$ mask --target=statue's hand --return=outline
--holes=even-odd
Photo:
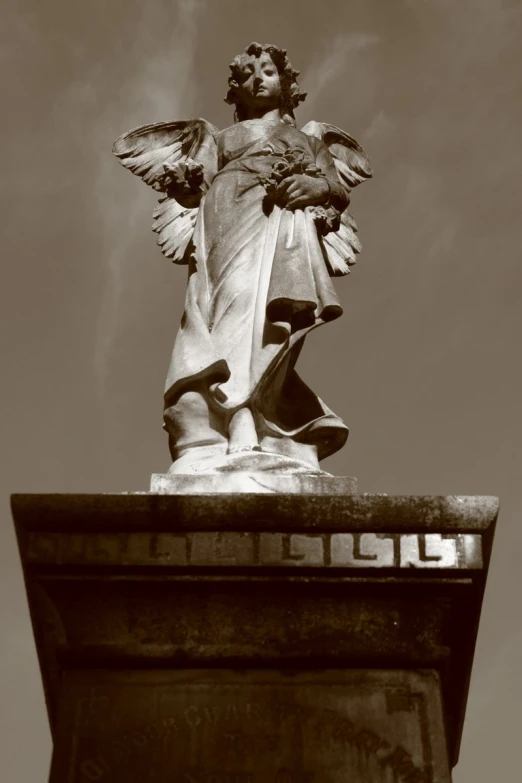
[[[277,189],[277,199],[288,209],[295,209],[327,204],[330,196],[330,187],[327,181],[324,177],[312,177],[305,174],[294,174],[282,180]]]
[[[157,177],[157,182],[163,192],[167,193],[170,197],[178,199],[200,194],[203,181],[203,166],[189,158],[184,161],[180,161],[174,164],[167,163],[163,164],[163,173]]]

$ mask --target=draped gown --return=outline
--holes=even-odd
[[[276,124],[261,120],[247,120],[222,131],[217,138],[217,171],[200,205],[193,238],[194,250],[190,264],[184,313],[172,355],[165,391],[165,427],[171,434],[171,450],[175,459],[180,454],[176,443],[177,421],[183,396],[195,388],[202,390],[211,414],[217,442],[226,438],[230,415],[246,405],[252,410],[261,447],[267,452],[287,452],[291,440],[293,452],[316,468],[319,460],[338,450],[344,444],[349,430],[297,375],[294,366],[306,335],[312,329],[343,314],[327,268],[326,254],[310,208],[291,210],[266,207],[263,177],[269,176],[273,165],[290,148],[298,148],[309,162],[317,166],[330,184],[330,204],[341,212],[349,202],[348,193],[339,180],[331,154],[323,142],[281,122]]]

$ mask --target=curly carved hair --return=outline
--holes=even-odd
[[[283,121],[288,124],[295,125],[294,109],[306,98],[306,92],[301,91],[297,83],[299,72],[293,68],[287,56],[287,51],[274,45],[253,42],[245,49],[243,53],[236,56],[230,65],[231,75],[228,80],[229,89],[224,101],[230,105],[235,105],[235,121],[239,122],[246,119],[246,111],[239,101],[237,90],[241,76],[241,69],[245,61],[250,57],[258,57],[265,52],[269,54],[280,75],[281,87],[281,104],[280,108]]]

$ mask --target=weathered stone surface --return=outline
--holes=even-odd
[[[334,477],[327,474],[316,474],[308,472],[300,472],[293,469],[288,473],[283,473],[268,471],[261,472],[233,470],[225,472],[191,474],[152,474],[150,493],[167,494],[277,493],[282,494],[317,494],[321,495],[342,494],[354,494],[357,490],[357,480],[351,477]]]
[[[372,671],[286,672],[278,671],[218,671],[184,670],[165,672],[77,672],[66,674],[58,735],[59,753],[55,753],[50,783],[101,781],[105,783],[143,783],[164,783],[167,779],[190,783],[338,783],[387,783],[392,780],[414,783],[450,783],[439,681],[436,672]]]
[[[53,732],[55,728],[64,678],[71,669],[118,671],[132,669],[267,669],[326,672],[330,669],[433,669],[440,674],[451,761],[456,761],[478,621],[498,504],[496,498],[248,494],[183,495],[15,496],[13,508]]]
[[[330,278],[348,274],[361,248],[354,219],[346,212],[352,189],[373,175],[365,152],[347,132],[326,123],[310,122],[298,131],[293,111],[304,97],[284,49],[253,43],[232,62],[227,101],[235,106],[235,123],[221,131],[202,118],[144,125],[119,137],[112,148],[121,163],[162,194],[152,225],[163,253],[177,263],[189,265],[190,272],[182,323],[176,339],[166,384],[164,422],[176,474],[221,469],[243,471],[242,463],[264,454],[283,457],[295,462],[291,470],[319,469],[319,461],[343,447],[349,429],[300,379],[294,368],[308,332],[339,317],[343,312]]]
[[[23,530],[65,532],[99,530],[103,532],[225,530],[291,532],[336,532],[360,531],[391,532],[478,533],[489,541],[499,509],[498,498],[489,496],[394,496],[367,494],[333,495],[316,495],[256,493],[207,495],[161,495],[144,493],[71,494],[17,494],[12,497],[13,514]]]
[[[265,567],[297,568],[318,567],[332,569],[455,569],[460,570],[479,569],[483,568],[483,549],[481,535],[455,533],[442,535],[437,533],[415,534],[371,533],[329,533],[219,532],[200,531],[191,533],[158,533],[132,532],[123,537],[115,533],[29,533],[26,540],[26,562],[30,565],[140,566],[191,567],[203,566],[222,567],[246,566],[258,569]]]

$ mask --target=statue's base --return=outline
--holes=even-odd
[[[289,453],[273,452],[259,449],[228,452],[226,444],[193,447],[189,448],[175,459],[169,471],[169,475],[202,475],[213,474],[218,475],[234,473],[244,474],[310,475],[319,478],[334,477],[320,469],[316,449],[309,446],[305,447],[301,444],[301,450],[296,449],[296,445],[289,441],[285,445]],[[309,461],[304,461],[298,457],[308,453]]]
[[[304,473],[250,472],[231,472],[191,474],[153,474],[151,478],[150,492],[160,494],[186,494],[259,493],[337,495],[349,495],[357,492],[357,480],[352,477],[336,477],[325,474]]]
[[[15,496],[13,508],[54,741],[51,783],[136,783],[178,780],[188,783],[388,783],[449,783],[449,767],[456,763],[474,647],[497,508],[497,499],[258,493],[254,494]]]

